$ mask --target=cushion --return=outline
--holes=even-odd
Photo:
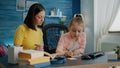
[[[2,57],[6,55],[7,55],[7,48],[5,44],[0,44],[0,57]]]

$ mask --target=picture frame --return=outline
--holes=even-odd
[[[25,11],[25,0],[16,0],[16,11]]]
[[[29,10],[30,6],[34,4],[35,3],[39,3],[36,1],[26,1],[26,10]]]

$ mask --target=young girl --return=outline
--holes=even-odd
[[[61,54],[65,56],[79,56],[77,55],[81,56],[84,52],[85,47],[86,43],[86,36],[84,32],[84,25],[83,20],[81,15],[74,17],[71,21],[68,28],[69,30],[69,32],[61,35],[61,37],[58,43],[57,50],[56,48],[56,53]]]

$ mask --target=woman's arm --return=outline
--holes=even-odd
[[[16,30],[14,37],[14,44],[15,46],[19,46],[23,44],[22,43],[24,37],[24,33],[25,33],[23,28],[22,27],[18,27]]]
[[[43,45],[37,44],[35,44],[36,48],[35,46],[35,50],[38,50],[43,51],[44,50]]]

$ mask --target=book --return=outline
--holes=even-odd
[[[49,62],[50,61],[50,57],[46,56],[41,56],[43,57],[39,57],[30,59],[19,58],[18,60],[18,64],[27,64],[32,65],[40,63]]]
[[[52,59],[56,58],[56,57],[64,54],[61,53],[55,53],[51,54],[47,52],[44,51],[44,54],[48,56]]]
[[[50,62],[46,62],[37,64],[32,65],[26,64],[22,65],[24,64],[19,64],[19,68],[45,68],[49,66],[50,66]]]
[[[22,50],[24,51],[20,51],[18,54],[18,57],[21,58],[28,59],[35,58],[39,57],[44,56],[44,51],[31,50]]]

